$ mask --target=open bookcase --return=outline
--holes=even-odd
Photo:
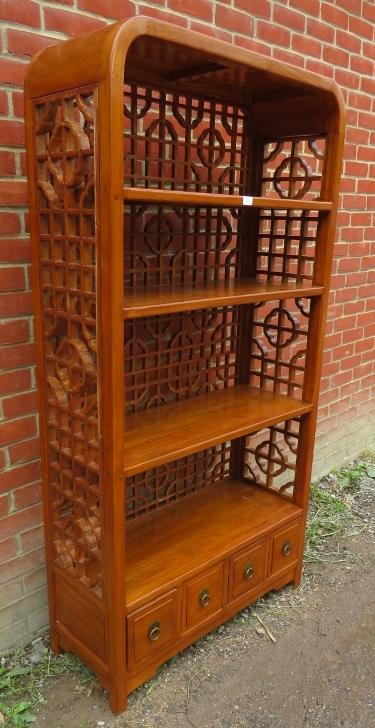
[[[144,18],[137,18],[46,49],[31,62],[26,79],[27,132],[44,497],[52,648],[75,651],[93,668],[107,689],[113,711],[125,709],[127,693],[152,675],[160,664],[264,593],[300,579],[325,322],[343,139],[343,107],[340,93],[333,82],[197,34]]]

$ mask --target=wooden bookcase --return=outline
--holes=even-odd
[[[107,689],[113,711],[124,710],[128,693],[153,674],[160,664],[264,593],[300,579],[332,251],[344,130],[342,98],[334,82],[186,30],[140,17],[45,49],[31,62],[26,78],[26,109],[44,499],[52,648],[75,651],[93,668]]]

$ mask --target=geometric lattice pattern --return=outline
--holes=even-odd
[[[233,278],[239,275],[240,247],[239,237],[243,215],[243,210],[215,208],[157,206],[132,204],[125,209],[125,297],[127,285],[134,289],[150,286],[203,283]]]
[[[244,110],[226,102],[218,102],[131,85],[124,86],[124,136],[125,186],[149,187],[178,190],[233,194],[245,194],[248,183],[248,129]]]
[[[125,325],[125,383],[127,412],[137,411],[235,385],[235,356],[238,345],[239,329],[239,309],[235,307],[223,307],[129,320]]]
[[[308,137],[304,139],[288,139],[267,143],[264,148],[264,154],[262,184],[262,195],[268,197],[274,197],[311,200],[316,199],[320,196],[326,141],[324,137]]]
[[[245,437],[244,464],[243,477],[250,482],[270,489],[289,497],[293,497],[295,481],[295,474],[300,424],[300,418],[296,418],[277,425],[272,426]]]
[[[218,445],[131,477],[126,480],[127,519],[132,520],[177,501],[203,488],[211,486],[229,476],[230,466],[231,442]]]
[[[313,277],[315,250],[319,217],[319,213],[315,211],[281,210],[270,210],[264,209],[260,212],[259,219],[257,262],[256,276],[258,280],[263,281],[285,282],[292,281],[298,282],[305,281],[311,281]]]
[[[307,338],[311,301],[307,298],[282,300],[275,302],[264,302],[254,305],[254,317],[253,321],[250,366],[250,384],[257,387],[278,393],[302,399]]]
[[[55,561],[87,587],[101,593],[100,528],[100,488],[96,340],[96,256],[94,160],[95,91],[92,87],[37,100],[34,105],[36,136],[36,155],[38,186],[38,200],[45,366],[47,375],[46,388],[48,407],[50,502],[53,516]]]

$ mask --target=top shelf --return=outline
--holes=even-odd
[[[146,188],[139,188],[129,187],[123,189],[123,198],[129,202],[146,202],[150,204],[158,204],[181,205],[209,207],[249,207],[253,208],[307,210],[326,212],[332,211],[333,203],[319,200],[306,200],[279,198],[260,197],[192,192]]]

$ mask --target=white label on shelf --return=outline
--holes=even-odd
[[[253,202],[253,197],[251,196],[243,196],[242,198],[243,202],[243,206],[252,206]]]

